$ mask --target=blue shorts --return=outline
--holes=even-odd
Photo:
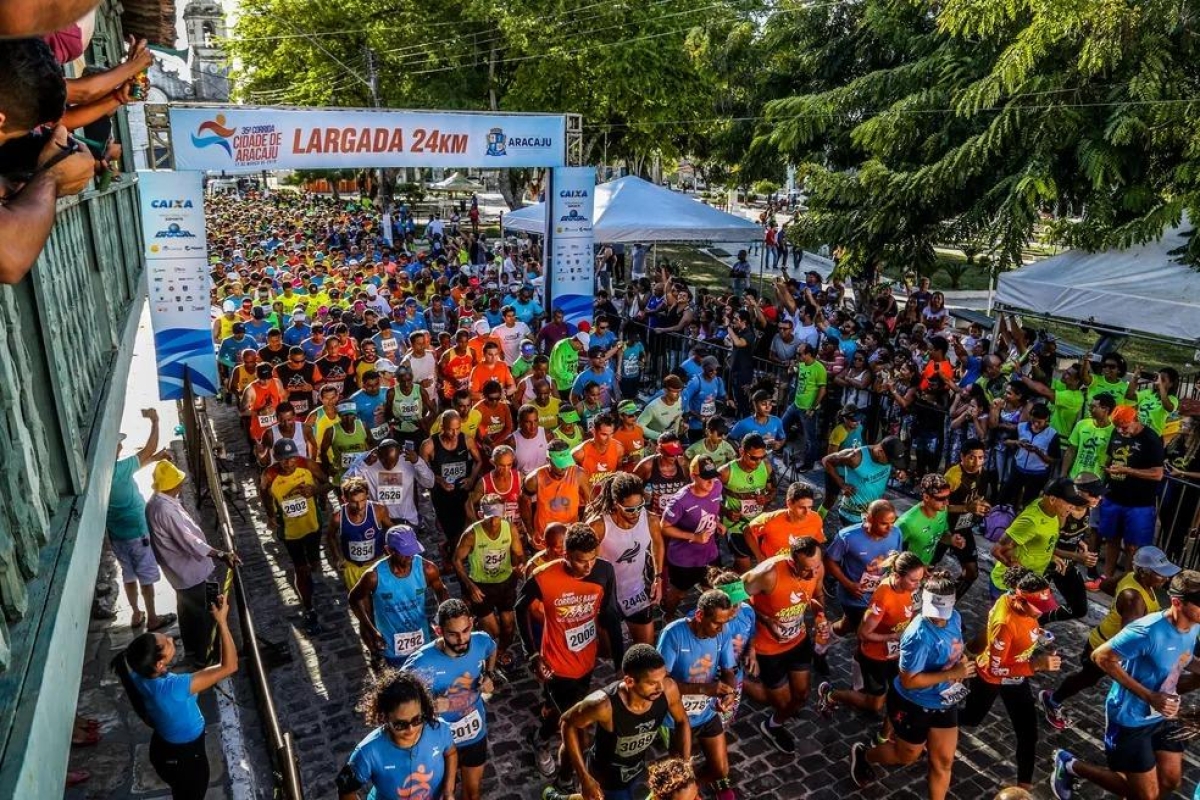
[[[1120,505],[1105,498],[1097,509],[1097,529],[1100,537],[1104,540],[1122,540],[1126,547],[1140,547],[1153,544],[1155,534],[1156,510],[1153,505],[1132,507]]]

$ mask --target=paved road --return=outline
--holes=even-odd
[[[293,661],[272,672],[271,679],[284,724],[296,737],[307,798],[332,798],[334,775],[367,729],[352,710],[368,672],[367,662],[339,580],[328,567],[317,580],[316,602],[324,629],[312,639],[296,630],[298,599],[286,576],[286,555],[281,545],[262,531],[263,514],[253,498],[244,524],[234,516],[256,621],[265,639],[288,642]],[[883,783],[859,792],[849,778],[848,756],[851,745],[874,732],[872,720],[847,711],[826,722],[809,706],[790,726],[798,741],[798,753],[788,757],[772,749],[756,730],[766,711],[745,706],[733,728],[732,771],[742,797],[769,800],[861,798],[886,796],[902,800],[925,797],[925,763],[892,772]],[[494,697],[489,710],[491,761],[486,774],[484,796],[492,800],[530,800],[538,796],[542,784],[523,737],[532,724],[538,696],[537,684],[521,669],[512,670],[513,683]],[[999,702],[994,713],[977,729],[962,731],[951,796],[968,800],[986,797],[1015,782],[1013,734]],[[1057,734],[1043,725],[1036,795],[1049,798],[1046,773],[1053,747],[1065,746],[1088,758],[1099,758],[1103,711],[1101,692],[1094,690],[1076,699],[1069,709],[1078,720],[1077,728]],[[977,632],[986,611],[986,593],[981,580],[961,604],[967,630]],[[234,414],[226,408],[212,413],[219,435],[232,453],[245,454]],[[1076,660],[1088,627],[1079,621],[1055,626],[1066,661]],[[844,642],[830,652],[836,683],[849,684],[849,644]],[[237,472],[244,496],[254,498],[253,472],[247,466]],[[613,677],[608,666],[597,672],[597,686]],[[1189,792],[1199,772],[1192,761],[1186,786]],[[1082,790],[1080,797],[1100,797],[1100,791]],[[1049,686],[1052,681],[1038,677],[1036,687]],[[451,593],[459,597],[458,587],[451,582]]]

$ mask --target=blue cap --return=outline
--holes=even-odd
[[[385,536],[385,545],[396,554],[410,557],[424,552],[425,548],[418,540],[416,531],[411,526],[404,524],[397,524],[388,529]]]

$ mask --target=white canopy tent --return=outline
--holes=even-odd
[[[472,180],[460,172],[454,172],[452,175],[438,182],[431,184],[429,188],[434,191],[457,192],[480,192],[484,190],[484,186]]]
[[[1168,229],[1158,241],[1119,250],[1094,253],[1071,251],[999,276],[997,301],[1002,307],[1113,329],[1135,331],[1146,335],[1183,342],[1200,342],[1200,273],[1168,254],[1185,243],[1183,232],[1192,227],[1185,218],[1183,227]]]
[[[686,195],[655,185],[635,176],[626,176],[597,186],[594,201],[593,231],[596,243],[636,243],[700,241],[717,242],[750,242],[760,239],[763,231],[757,223],[703,204]],[[538,203],[504,215],[502,224],[505,229],[545,235],[545,204]]]

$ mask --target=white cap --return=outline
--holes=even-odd
[[[222,308],[225,313],[235,312],[238,308],[237,304],[234,300],[231,299],[224,301]]]
[[[577,339],[582,345],[585,351],[590,347],[590,334],[586,331],[578,331],[573,338]]]
[[[491,329],[487,319],[481,318],[473,322],[472,329],[476,334],[483,335],[489,334]]]
[[[956,599],[954,594],[943,595],[935,594],[927,590],[922,590],[922,615],[928,618],[946,620],[950,619],[953,613]]]
[[[391,374],[396,372],[398,368],[390,359],[380,358],[374,364],[374,369],[378,372]]]
[[[366,289],[368,296],[373,297],[377,296],[378,292],[378,287],[372,283],[368,283]]]

